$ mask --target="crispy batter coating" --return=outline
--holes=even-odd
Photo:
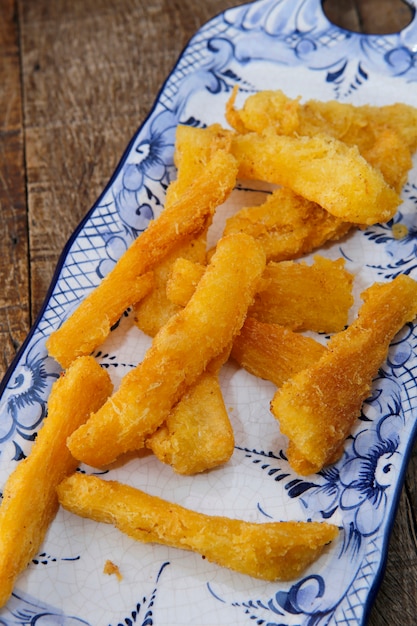
[[[146,440],[146,447],[152,450],[160,461],[170,465],[176,473],[190,475],[209,470],[225,463],[230,459],[234,449],[234,436],[219,384],[218,371],[228,355],[228,351],[215,371],[205,371],[200,377],[184,394],[172,410],[165,421],[153,435]],[[193,267],[199,267],[206,259],[206,232],[199,236],[180,245],[160,264],[155,269],[155,286],[151,293],[135,308],[136,322],[139,328],[148,335],[154,336],[170,317],[179,311],[183,305],[176,304],[167,295],[166,285],[173,265],[177,260],[190,262]]]
[[[111,524],[137,541],[159,543],[186,550],[191,550],[201,554],[210,561],[244,574],[266,580],[289,580],[296,577],[319,557],[325,546],[338,536],[337,526],[319,522],[282,522],[254,523],[196,512],[126,485],[111,481],[106,481],[93,476],[74,474],[59,485],[58,494],[61,505],[76,514],[100,522]]]
[[[193,182],[198,177],[200,177],[208,163],[219,150],[229,152],[232,132],[225,129],[219,124],[214,124],[204,129],[183,125],[178,125],[176,133],[174,160],[177,170],[177,176],[175,180],[171,182],[167,190],[166,205],[168,206],[177,200]]]
[[[110,273],[47,342],[48,352],[69,370],[54,386],[49,401],[49,414],[29,457],[18,465],[6,484],[0,515],[0,604],[6,602],[17,576],[35,554],[60,502],[73,513],[115,526],[135,539],[196,551],[209,560],[242,573],[266,580],[289,580],[298,576],[320,555],[325,545],[338,536],[337,527],[323,523],[283,522],[259,524],[201,514],[113,481],[75,474],[77,459],[98,467],[114,462],[122,453],[146,446],[179,474],[194,474],[227,462],[234,449],[233,433],[219,385],[218,371],[230,355],[252,374],[272,381],[278,388],[270,408],[289,440],[288,459],[294,470],[307,475],[340,458],[345,440],[371,389],[372,381],[396,332],[417,314],[417,283],[406,275],[366,290],[358,317],[344,332],[352,302],[352,278],[342,262],[316,257],[312,266],[291,261],[329,242],[339,239],[355,227],[388,221],[396,211],[417,142],[417,109],[402,104],[389,107],[356,107],[340,103],[292,100],[279,91],[251,95],[239,112],[235,107],[236,89],[226,106],[226,118],[234,131],[216,124],[203,130],[179,125],[174,158],[179,174],[167,191],[165,209],[122,257]],[[134,304],[138,327],[155,338],[143,361],[125,377],[113,396],[108,375],[87,355],[102,342],[125,309]],[[244,208],[227,221],[222,240],[207,254],[206,235],[216,208],[227,199],[238,177],[279,184],[263,205]],[[336,333],[326,347],[294,330]],[[120,575],[109,561],[103,571]]]
[[[277,323],[266,323],[252,317],[247,317],[243,326],[233,343],[231,355],[238,364],[254,375],[272,382],[279,387],[286,380],[302,369],[310,365],[321,357],[326,348],[313,339],[294,332],[290,329]],[[174,265],[167,291],[170,298],[180,306],[185,306],[192,295],[205,270],[203,266],[184,259],[178,259]],[[315,304],[316,314],[320,317],[323,306],[327,301],[324,297],[319,297]],[[291,293],[291,282],[285,286],[289,288],[289,298],[298,302],[299,292]],[[279,312],[280,301],[275,306]],[[270,281],[262,281],[267,286]],[[351,305],[350,296],[347,305]],[[327,316],[331,316],[331,308]],[[254,305],[250,309],[253,313]],[[324,271],[328,268],[326,264]],[[347,307],[345,312],[347,316]]]
[[[225,117],[230,126],[241,134],[252,131],[262,133],[267,127],[273,127],[277,134],[291,135],[298,132],[300,124],[300,97],[292,99],[287,96],[280,90],[265,90],[247,97],[241,110],[235,109],[235,104],[239,89],[235,86],[226,105]]]
[[[194,293],[196,288],[206,269],[205,265],[193,262],[188,259],[178,258],[172,266],[170,274],[167,281],[166,292],[168,299],[179,306],[185,307],[188,302]]]
[[[205,230],[196,237],[191,237],[179,242],[179,244],[159,263],[153,268],[154,279],[154,283],[150,293],[134,306],[135,320],[136,325],[146,334],[153,337],[159,330],[169,319],[173,315],[179,311],[180,307],[167,297],[167,281],[171,273],[172,267],[178,257],[187,259],[196,263],[204,263],[206,258],[206,250],[207,230]]]
[[[411,155],[417,148],[417,108],[401,103],[383,106],[358,106],[333,100],[326,102],[311,100],[303,104],[299,98],[291,99],[281,91],[266,90],[250,96],[246,99],[241,110],[234,109],[238,91],[236,87],[226,106],[226,118],[230,125],[241,134],[252,131],[262,133],[268,128],[272,128],[276,134],[313,136],[319,133],[325,133],[351,146],[356,145],[364,158],[374,167],[379,169],[388,183],[399,192],[406,179],[407,174],[412,165]]]
[[[345,269],[343,259],[332,260],[316,255],[312,263],[287,261],[267,263],[254,300],[247,314],[262,322],[281,325],[297,331],[309,330],[326,333],[341,331],[348,322],[349,311],[354,301],[352,292],[353,275]],[[178,259],[173,265],[171,274],[167,284],[167,297],[180,306],[185,306],[195,289],[204,272],[205,267],[185,259]]]
[[[53,384],[48,403],[48,414],[28,456],[18,464],[8,479],[3,492],[3,499],[0,508],[0,536],[1,540],[0,561],[0,606],[4,605],[10,596],[16,579],[39,550],[47,530],[54,518],[59,505],[56,493],[56,487],[64,477],[75,471],[78,463],[72,456],[66,446],[66,438],[86,420],[91,412],[97,410],[112,392],[112,385],[106,371],[101,368],[92,357],[81,357]]]
[[[268,263],[264,273],[261,289],[257,293],[253,304],[249,310],[249,315],[263,322],[280,324],[294,330],[302,331],[309,330],[317,332],[331,333],[343,330],[347,323],[349,311],[354,301],[352,292],[353,275],[345,269],[344,259],[331,260],[316,254],[311,265],[304,262],[285,261],[278,263],[272,262]]]
[[[400,275],[391,282],[373,285],[362,294],[364,302],[355,321],[344,331],[333,336],[327,345],[328,349],[318,361],[289,380],[277,391],[271,404],[272,413],[279,421],[281,432],[289,437],[288,459],[294,470],[302,474],[317,472],[325,465],[335,460],[342,450],[342,445],[359,415],[363,401],[370,395],[373,378],[386,357],[390,343],[397,332],[408,322],[412,321],[417,313],[417,282],[405,275]]]
[[[115,575],[118,581],[121,582],[123,579],[123,577],[118,566],[110,560],[106,560],[106,561],[103,568],[103,573],[109,575]]]
[[[116,323],[122,314],[132,303],[140,300],[151,291],[154,279],[151,271],[137,276],[132,270],[127,274],[123,269],[123,278],[120,274],[120,267],[125,264],[121,261],[108,276],[86,297],[61,326],[49,336],[46,343],[49,354],[57,360],[65,369],[79,356],[88,355],[105,340],[109,333],[112,325]]]
[[[318,248],[328,241],[338,240],[352,229],[354,225],[331,214],[316,203],[306,199],[285,187],[280,187],[272,192],[267,198],[265,202],[260,205],[243,208],[227,219],[223,233],[245,232],[253,236],[263,246],[268,260],[278,261],[295,259]]]
[[[196,383],[185,393],[166,419],[165,423],[150,437],[146,440],[146,444],[161,461],[170,465],[178,474],[189,475],[204,472],[227,462],[233,454],[234,446],[234,435],[222,394],[217,373],[206,371],[200,377]]]
[[[125,376],[119,388],[100,410],[69,438],[68,445],[75,457],[93,466],[101,466],[112,462],[122,453],[143,447],[146,439],[160,426],[186,389],[196,381],[211,360],[224,350],[231,342],[243,324],[249,306],[257,289],[259,280],[265,268],[265,256],[252,237],[243,234],[226,237],[219,241],[216,251],[193,296],[185,308],[167,322],[155,336],[151,347],[140,364]]]
[[[382,127],[373,129],[375,133],[375,137],[373,143],[368,147],[363,147],[361,153],[367,161],[379,170],[389,185],[399,193],[407,179],[409,170],[412,168],[412,153],[400,134],[394,130],[389,128]]]
[[[219,359],[214,371],[205,371],[180,399],[158,430],[146,440],[146,445],[157,457],[162,462],[170,465],[176,473],[189,475],[203,472],[228,462],[234,450],[234,436],[219,384],[218,371],[228,357],[228,350],[223,359]],[[135,310],[137,318],[136,323],[147,335],[154,336],[165,323],[186,304],[176,304],[168,297],[166,284],[173,266],[178,261],[188,261],[192,267],[200,267],[206,256],[206,232],[176,249],[155,269],[156,285],[151,293]]]
[[[308,102],[302,107],[298,133],[311,135],[320,132],[326,132],[340,139],[348,145],[356,145],[363,156],[372,166],[379,169],[387,182],[399,193],[412,166],[412,160],[411,156],[417,146],[417,109],[407,105],[398,103],[393,105],[378,107],[368,105],[356,107],[350,104],[335,101],[323,102],[313,100]]]
[[[254,375],[270,381],[279,387],[287,380],[303,369],[315,363],[326,352],[326,347],[309,337],[304,336],[277,324],[264,323],[248,316],[239,334],[234,340],[231,355],[239,365]]]
[[[142,275],[148,272],[166,256],[182,239],[201,232],[207,228],[218,205],[225,201],[235,184],[237,167],[233,157],[225,152],[218,151],[204,169],[203,173],[189,185],[176,202],[165,208],[157,219],[151,222],[149,226],[132,244],[119,260],[113,269],[86,298],[58,330],[52,333],[47,342],[48,352],[65,368],[78,356],[91,353],[96,347],[102,343],[110,331],[111,326],[117,321],[126,309],[137,301],[135,293],[135,282],[142,283],[145,279]]]
[[[350,146],[328,135],[318,134],[313,137],[278,135],[267,128],[262,135],[254,133],[233,136],[231,151],[239,162],[239,178],[262,180],[291,188],[296,193],[320,205],[330,213],[344,221],[365,225],[388,221],[395,213],[400,201],[398,194],[386,183],[380,171],[372,167],[360,154],[356,146]]]

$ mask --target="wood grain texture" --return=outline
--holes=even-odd
[[[26,161],[32,305],[32,320],[39,311],[60,253],[69,235],[103,189],[133,133],[147,115],[165,78],[171,70],[185,44],[198,27],[224,6],[220,2],[204,3],[198,12],[194,11],[192,2],[171,3],[160,0],[150,2],[117,2],[117,9],[109,2],[69,2],[58,0],[54,3],[21,1],[20,8],[25,125],[27,157]],[[56,221],[57,211],[59,215],[59,228]]]
[[[0,144],[0,214],[1,226],[0,249],[0,375],[5,371],[23,340],[29,328],[29,310],[30,292],[28,282],[29,273],[28,256],[28,241],[24,157],[24,136],[22,118],[20,59],[16,5],[12,0],[6,0],[0,4]]]
[[[163,82],[189,39],[202,24],[221,11],[240,3],[232,0],[117,0],[1,0],[0,5],[0,207],[0,339],[1,343],[0,376],[11,362],[41,307],[62,249],[74,229],[105,187],[133,133],[147,115]],[[416,447],[411,457],[392,534],[385,576],[368,621],[369,626],[414,626],[416,622],[417,572],[417,451]],[[410,21],[409,6],[400,0],[325,0],[324,8],[329,18],[342,27],[367,33],[396,31]]]
[[[400,0],[324,0],[323,5],[324,11],[331,21],[345,29],[370,34],[383,34],[397,32],[401,30],[408,25],[412,18],[413,12],[411,6]]]

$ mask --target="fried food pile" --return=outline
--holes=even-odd
[[[224,111],[228,127],[217,124],[204,128],[178,126],[175,151],[177,177],[168,187],[164,209],[119,260],[114,268],[46,342],[49,353],[65,370],[50,394],[47,416],[29,456],[17,466],[5,485],[0,514],[0,605],[5,604],[20,573],[37,552],[59,505],[78,515],[113,525],[137,541],[158,543],[198,552],[219,565],[265,580],[286,580],[299,576],[339,534],[339,528],[327,522],[283,521],[257,524],[199,513],[150,495],[128,485],[75,472],[80,462],[100,469],[122,458],[125,453],[148,449],[180,475],[192,475],[226,464],[234,452],[234,434],[223,399],[219,373],[229,358],[256,377],[271,381],[277,390],[271,399],[271,416],[288,439],[288,461],[295,472],[306,476],[336,461],[371,389],[373,380],[397,331],[417,316],[417,283],[406,275],[365,289],[357,317],[350,323],[354,278],[342,259],[330,260],[320,249],[358,229],[391,219],[395,215],[417,144],[417,109],[401,104],[379,107],[290,99],[278,90],[249,95],[240,111],[236,107],[237,90],[233,91]],[[111,328],[127,308],[133,308],[138,328],[153,339],[144,357],[114,391],[108,375],[90,355],[109,335]],[[211,248],[208,244],[208,230],[241,179],[268,182],[265,202],[240,208],[225,220],[223,233]],[[325,343],[310,335],[318,332],[331,336]]]

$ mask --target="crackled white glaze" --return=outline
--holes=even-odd
[[[110,471],[108,475],[194,509],[259,521],[290,519],[329,520],[341,527],[340,537],[299,580],[284,584],[256,581],[217,567],[195,555],[159,546],[137,544],[114,530],[60,511],[47,536],[43,550],[23,574],[8,605],[0,611],[1,624],[52,623],[98,625],[128,623],[164,625],[205,624],[350,625],[363,623],[379,581],[395,508],[414,431],[416,353],[417,335],[414,325],[407,326],[396,338],[349,440],[339,463],[307,479],[294,475],[285,458],[286,443],[268,409],[274,388],[229,364],[222,371],[221,383],[236,435],[236,448],[230,464],[213,472],[195,477],[178,477],[149,454]],[[32,438],[44,416],[50,387],[60,370],[46,354],[45,339],[109,270],[130,243],[162,209],[166,186],[175,175],[172,159],[176,124],[202,125],[223,121],[224,105],[234,85],[239,84],[242,96],[264,88],[280,88],[289,95],[378,105],[400,101],[413,103],[410,85],[417,80],[417,29],[415,20],[399,34],[368,36],[347,32],[327,22],[319,0],[260,0],[222,13],[195,34],[164,85],[150,115],[133,138],[116,173],[67,246],[40,317],[3,383],[0,410],[0,485],[30,447]],[[388,280],[402,271],[416,277],[415,236],[416,232],[417,172],[414,168],[403,191],[403,202],[393,221],[407,224],[408,236],[395,241],[390,224],[374,226],[330,247],[325,253],[332,258],[345,257],[347,268],[356,273],[355,294],[376,280]],[[139,361],[150,341],[135,328],[127,312],[96,356],[116,382]],[[226,207],[226,212],[248,203],[259,191],[238,185]],[[118,564],[124,581],[102,574],[107,558]]]

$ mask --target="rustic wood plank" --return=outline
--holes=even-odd
[[[30,232],[32,311],[33,317],[39,311],[63,246],[82,217],[93,203],[109,178],[133,133],[147,115],[164,80],[172,68],[185,44],[197,28],[226,4],[218,1],[204,4],[197,13],[192,1],[180,7],[156,1],[150,5],[120,1],[115,11],[110,3],[74,2],[35,3],[22,0],[24,102],[27,148],[28,202]],[[57,210],[60,216],[59,230],[56,226]]]
[[[415,488],[417,471],[416,462],[417,450],[414,446],[413,458],[408,466],[404,488],[402,492],[389,546],[387,566],[382,584],[371,612],[368,624],[370,626],[390,626],[394,624],[398,624],[410,626],[416,623],[416,607],[415,602],[417,590],[417,556],[416,533],[416,498],[410,492]]]
[[[351,31],[361,32],[361,27],[357,5],[355,0],[324,0],[323,7],[324,12],[330,21],[336,25]]]
[[[0,342],[1,348],[0,367],[1,378],[29,330],[28,251],[26,214],[24,164],[23,155],[24,147],[23,138],[18,27],[16,2],[12,0],[5,0],[0,5],[0,110],[2,114],[0,118],[0,220],[1,226],[0,249]]]
[[[324,0],[323,8],[325,13],[332,22],[346,29],[367,34],[383,34],[401,31],[412,20],[413,12],[410,6],[401,0]]]
[[[2,347],[0,375],[11,360],[41,306],[63,246],[80,220],[106,184],[134,131],[146,116],[163,82],[186,43],[199,26],[224,9],[240,3],[235,1],[217,0],[170,2],[166,0],[121,0],[117,3],[106,0],[3,0],[0,5],[0,110],[4,112],[0,122],[0,204],[2,231],[0,242],[0,339]],[[386,573],[368,622],[369,626],[393,625],[414,626],[417,585],[416,513],[417,509],[417,452],[415,448],[410,462],[392,535]],[[325,9],[332,21],[348,29],[366,32],[387,32],[401,29],[409,19],[409,7],[400,0],[325,0]],[[31,281],[29,286],[28,257],[27,220],[30,228]],[[24,136],[23,132],[21,83],[23,87]]]
[[[39,312],[59,258],[66,242],[80,221],[93,204],[106,185],[121,154],[123,139],[128,136],[131,128],[126,120],[113,121],[108,119],[105,130],[94,127],[85,132],[80,128],[60,126],[47,129],[32,128],[27,130],[27,164],[29,201],[29,215],[32,280],[31,286],[33,314]]]
[[[401,0],[367,0],[358,3],[358,12],[360,16],[361,30],[365,33],[383,34],[397,32],[401,30],[408,25],[411,20],[413,13],[410,6]]]

